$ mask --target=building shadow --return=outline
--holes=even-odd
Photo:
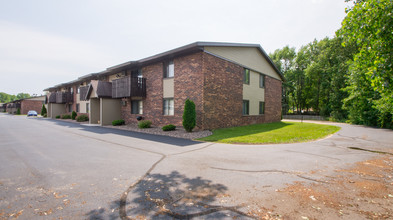
[[[195,218],[202,219],[253,219],[254,217],[249,215],[241,210],[242,206],[235,206],[225,205],[230,196],[227,187],[221,184],[214,183],[210,180],[199,177],[192,178],[173,170],[170,174],[150,174],[146,176],[135,185],[133,185],[122,195],[120,199],[112,202],[110,206],[120,212],[113,214],[104,209],[100,210],[92,210],[86,214],[88,219],[110,219],[114,218],[127,219],[191,219]]]
[[[114,134],[129,137],[152,141],[162,143],[173,145],[180,147],[184,147],[199,144],[202,142],[195,141],[188,139],[172,137],[161,135],[150,134],[118,129],[99,126],[90,126],[82,125],[78,123],[63,121],[53,119],[49,119],[37,118],[37,120],[48,120],[58,125],[71,128],[78,128],[84,131],[99,134]]]

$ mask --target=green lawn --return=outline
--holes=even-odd
[[[332,134],[340,130],[340,127],[330,125],[326,125],[310,123],[288,122],[274,122],[276,123],[261,124],[257,124],[246,126],[228,128],[213,130],[213,135],[199,139],[198,140],[214,142],[227,143],[263,144],[268,144],[304,142],[319,139],[325,137],[330,134]]]

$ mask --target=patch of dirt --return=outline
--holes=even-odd
[[[359,162],[349,169],[337,170],[334,176],[328,177],[327,183],[319,183],[297,182],[275,192],[271,197],[272,199],[264,201],[262,206],[250,209],[249,214],[259,219],[338,219],[393,219],[393,157],[389,156],[381,156],[370,160]]]

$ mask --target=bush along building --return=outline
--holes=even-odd
[[[261,46],[257,44],[248,44],[205,42],[197,42],[182,47],[136,61],[128,62],[108,68],[104,71],[83,76],[76,80],[45,89],[48,93],[48,117],[54,118],[58,115],[69,114],[73,111],[89,115],[89,123],[104,125],[109,125],[113,120],[124,119],[126,123],[137,123],[137,117],[152,121],[153,126],[161,126],[171,124],[181,127],[185,101],[189,99],[195,103],[196,113],[196,129],[211,129],[261,123],[281,121],[281,96],[283,76],[275,66]]]

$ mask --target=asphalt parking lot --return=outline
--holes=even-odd
[[[377,210],[370,202],[366,208],[360,200],[355,207],[325,207],[321,204],[308,206],[306,202],[316,203],[322,200],[322,186],[330,190],[325,196],[331,198],[335,197],[334,192],[343,193],[342,189],[349,186],[340,185],[341,189],[332,190],[339,185],[335,181],[343,176],[348,177],[356,172],[344,174],[337,171],[349,170],[366,161],[384,160],[387,164],[378,164],[385,170],[381,180],[374,176],[373,181],[383,181],[384,190],[381,194],[384,198],[356,197],[357,193],[348,194],[348,199],[360,198],[369,201],[373,200],[376,207],[387,207],[382,210],[388,217],[392,215],[393,187],[391,162],[393,150],[393,131],[345,124],[336,124],[342,128],[339,132],[325,139],[306,143],[271,145],[234,145],[198,142],[190,140],[130,132],[100,127],[87,126],[42,118],[30,118],[0,114],[0,215],[0,219],[16,218],[21,219],[39,219],[45,216],[49,219],[130,219],[229,219],[238,218],[242,219],[285,218],[301,219],[324,218],[368,218],[371,214],[367,210]],[[296,192],[301,189],[310,192],[315,191],[315,195],[304,193],[310,201],[301,201]],[[357,179],[350,182],[360,183]]]

